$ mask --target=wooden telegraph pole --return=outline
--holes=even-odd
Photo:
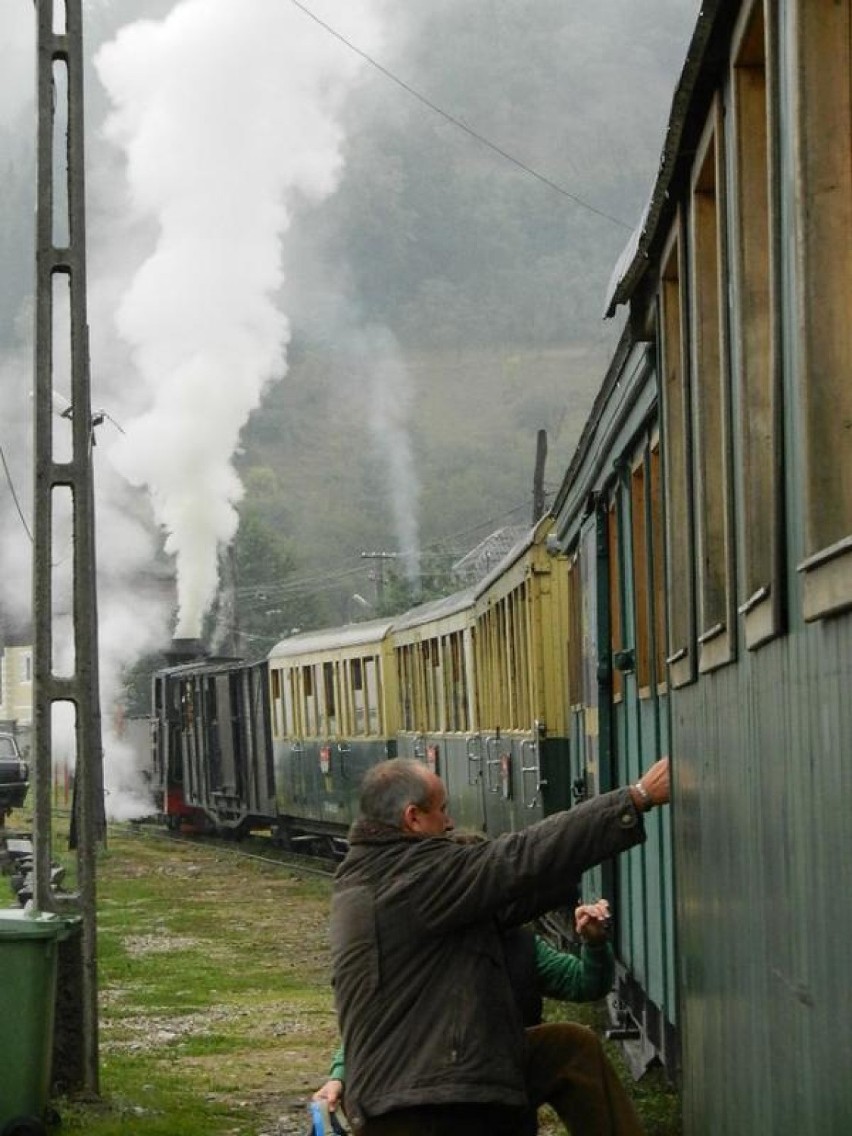
[[[82,1077],[86,1090],[99,1092],[96,929],[96,849],[104,835],[103,766],[98,682],[92,434],[86,287],[83,109],[83,48],[81,0],[36,0],[38,118],[36,232],[36,314],[35,319],[33,620],[34,624],[33,747],[35,774],[34,829],[35,863],[33,903],[40,912],[71,907],[81,918]],[[78,895],[70,897],[55,894],[51,882],[52,709],[55,703],[65,701],[74,705],[76,754],[74,826],[76,834]],[[69,673],[55,673],[53,621],[56,566],[69,558],[72,565],[73,659]],[[61,347],[63,359],[70,349],[71,452],[69,460],[54,459],[54,349]],[[70,548],[54,548],[54,510],[58,494],[70,494],[72,522]],[[57,118],[64,111],[67,122],[64,155],[55,138]],[[54,303],[62,288],[67,288],[68,306]],[[57,174],[65,179],[64,192],[55,193]],[[58,327],[67,310],[67,323]]]

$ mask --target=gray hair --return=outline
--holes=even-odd
[[[424,809],[429,806],[431,794],[426,767],[414,759],[396,758],[381,762],[368,770],[362,782],[360,794],[360,807],[362,816],[367,819],[401,829],[405,809],[410,803]]]

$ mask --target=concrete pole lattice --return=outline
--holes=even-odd
[[[83,45],[81,0],[36,0],[37,36],[37,159],[34,419],[33,682],[33,749],[35,772],[34,829],[35,864],[33,901],[37,910],[50,911],[69,906],[81,916],[81,985],[84,1088],[99,1092],[96,927],[96,850],[104,836],[103,763],[98,679],[96,579],[91,410],[86,285],[83,108]],[[71,702],[75,710],[76,777],[72,829],[75,834],[78,894],[70,898],[55,894],[51,881],[52,710],[55,702]],[[70,674],[56,675],[54,656],[55,567],[65,559],[65,549],[54,549],[54,513],[58,492],[71,495],[71,545],[73,621],[73,661]],[[55,340],[64,332],[70,339],[71,457],[66,462],[55,459],[53,407]],[[57,103],[64,89],[67,126],[64,153],[56,143]],[[68,309],[55,302],[59,285],[67,285]],[[65,178],[65,192],[55,193],[56,166]],[[67,309],[67,325],[57,328]],[[67,233],[67,244],[57,240]]]

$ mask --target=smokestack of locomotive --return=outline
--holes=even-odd
[[[169,647],[164,653],[167,666],[171,667],[200,660],[208,657],[209,653],[203,642],[200,638],[173,638]]]

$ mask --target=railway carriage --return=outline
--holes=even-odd
[[[421,605],[393,620],[392,642],[398,694],[398,756],[420,759],[445,780],[456,823],[482,832],[484,825],[483,799],[478,779],[479,751],[473,651],[473,615],[474,593],[473,588]]]
[[[396,755],[399,701],[390,635],[392,621],[385,619],[295,635],[278,643],[268,655],[273,759],[275,774],[275,811],[278,834],[284,843],[323,843],[337,846],[357,814],[358,787],[366,769],[377,761]]]
[[[572,559],[574,622],[582,627],[584,651],[572,664],[573,759],[590,793],[630,779],[658,753],[669,748],[675,766],[672,830],[661,813],[646,848],[622,858],[599,879],[616,903],[620,983],[639,1027],[670,1065],[678,1028],[686,1133],[846,1131],[852,1121],[852,1098],[845,1084],[852,1028],[836,1001],[852,913],[847,753],[852,735],[852,332],[852,96],[852,7],[849,0],[753,0],[704,4],[675,98],[659,175],[643,221],[613,276],[608,308],[628,307],[627,330],[556,505],[558,541]]]
[[[393,620],[392,637],[400,696],[399,755],[422,759],[445,779],[455,823],[494,835],[519,829],[571,803],[567,772],[566,705],[564,677],[567,628],[566,559],[547,542],[554,522],[547,516],[528,534],[479,585],[413,609]]]
[[[475,665],[478,726],[475,770],[483,797],[484,828],[490,835],[518,830],[550,813],[570,807],[571,795],[568,765],[566,674],[568,625],[567,559],[552,542],[553,517],[544,517],[477,589],[474,616]]]

